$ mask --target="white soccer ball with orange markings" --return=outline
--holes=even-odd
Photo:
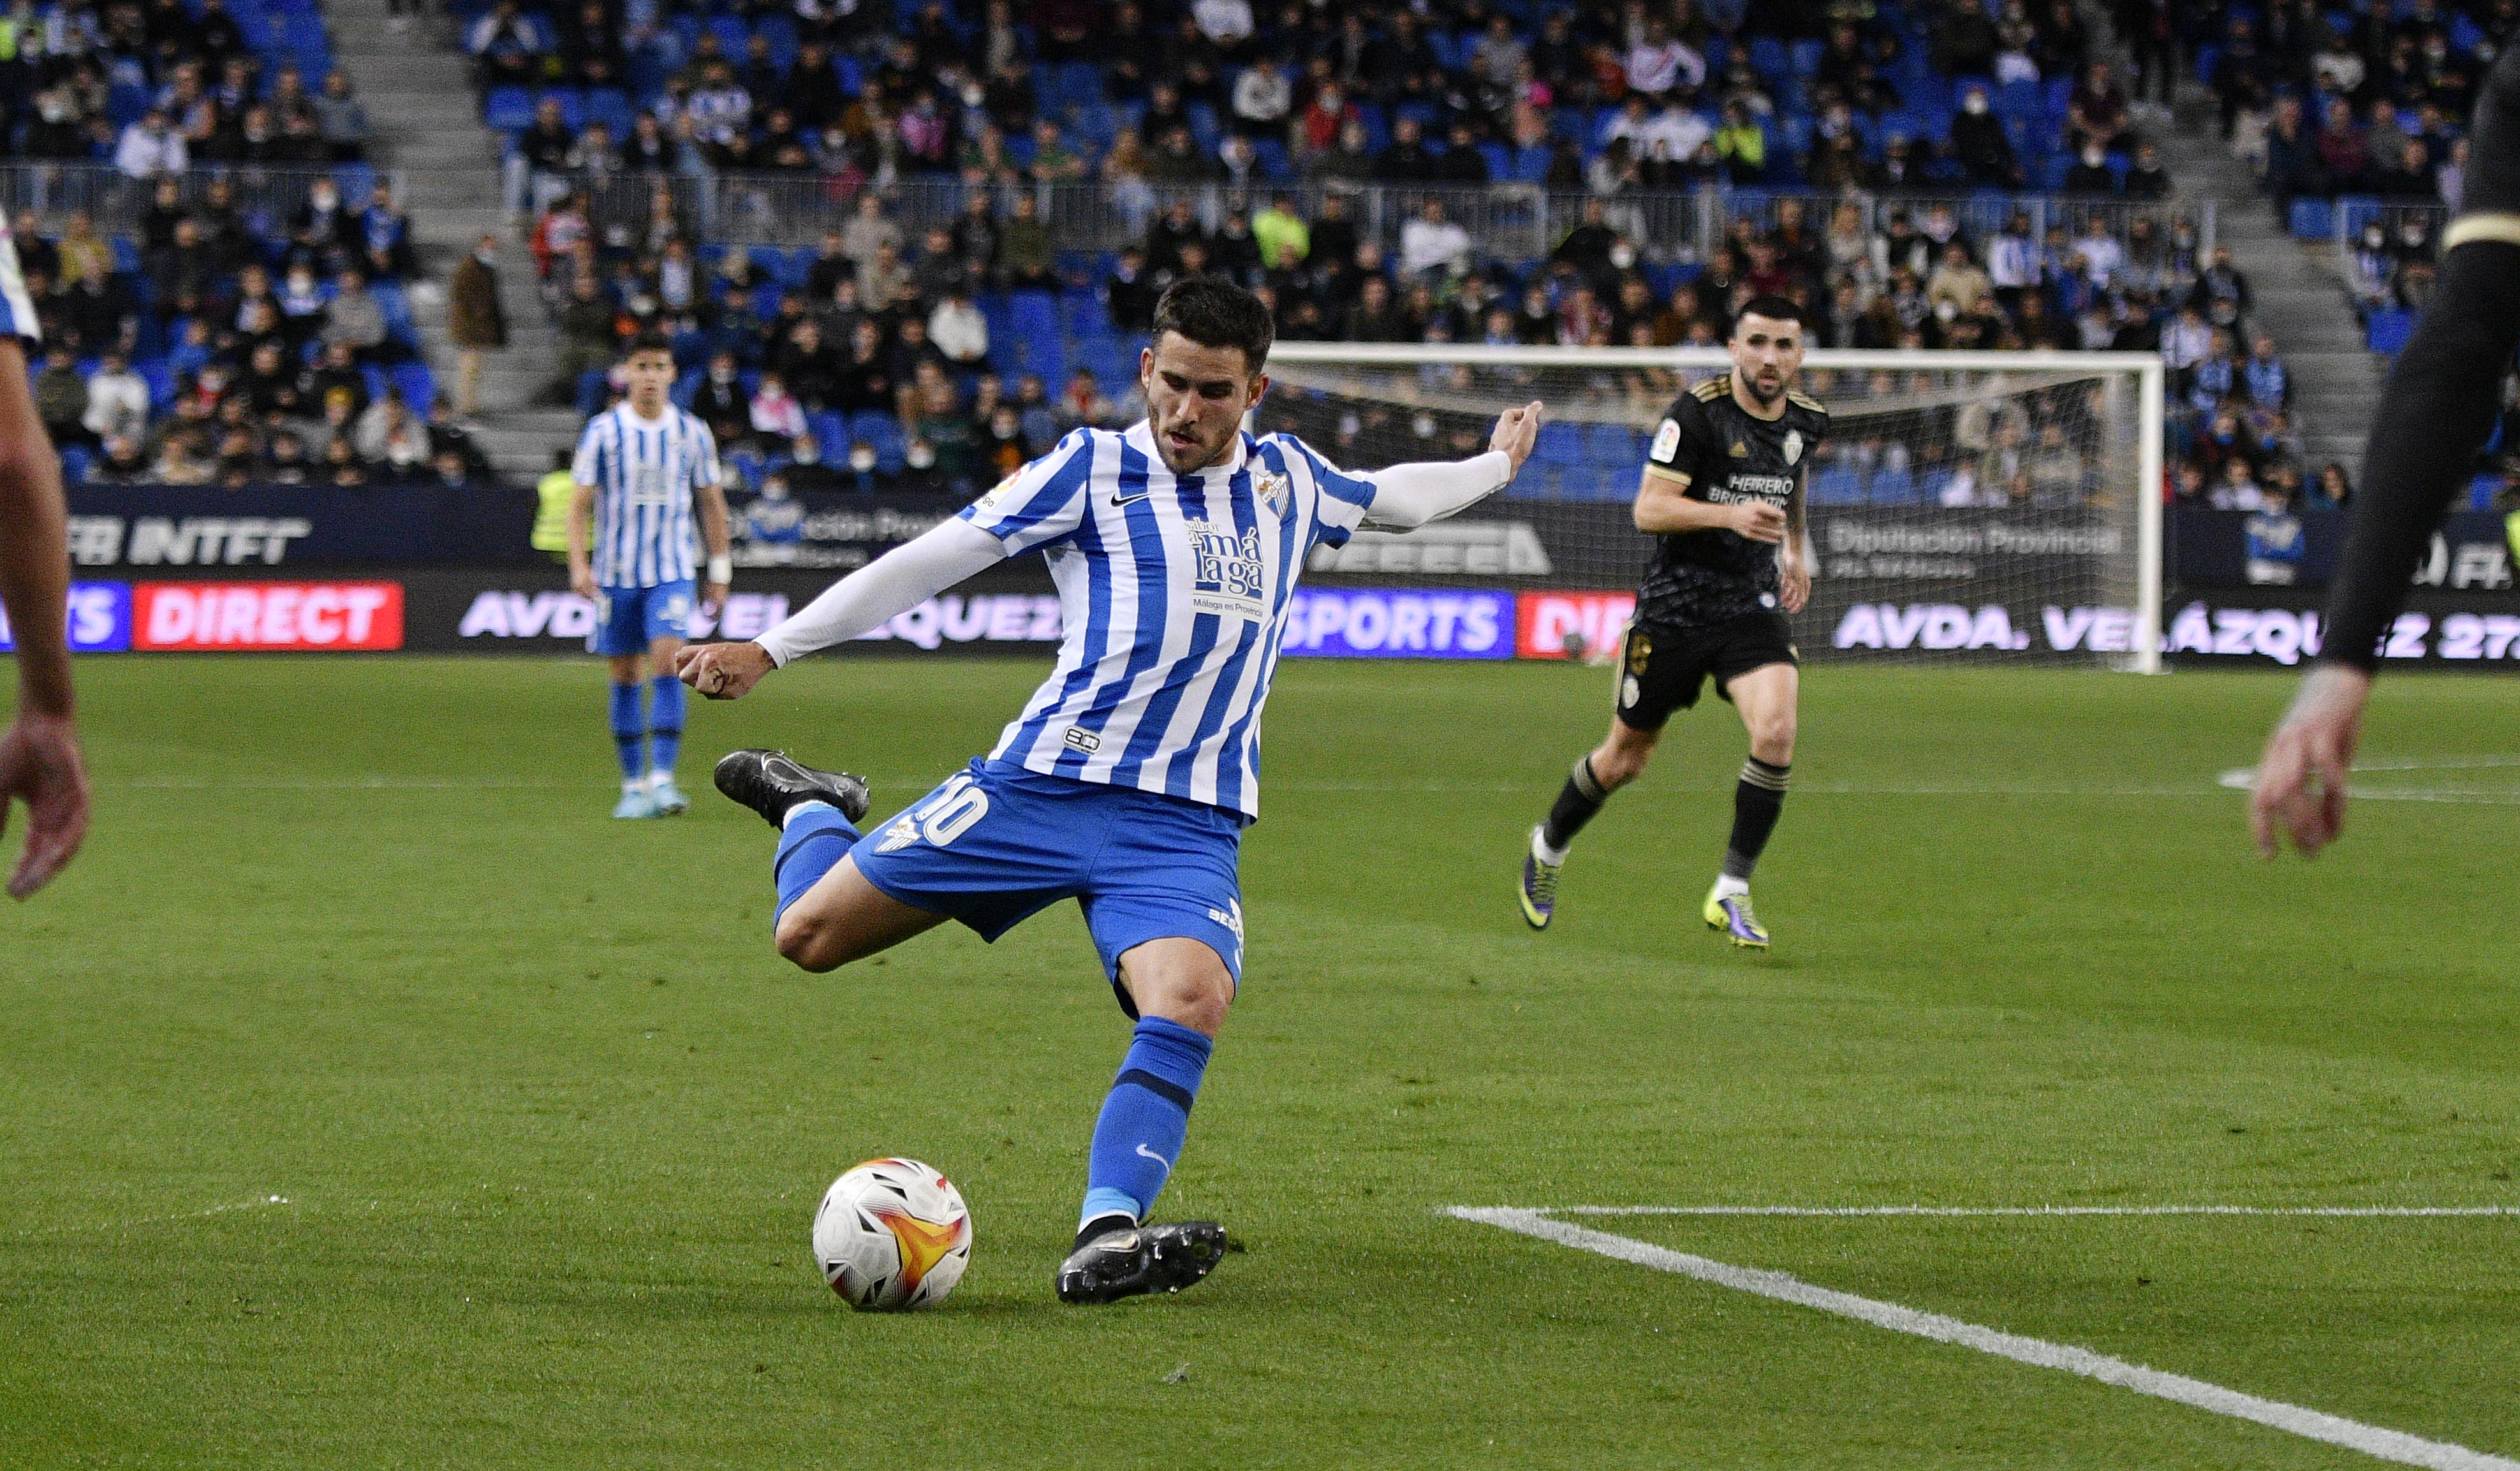
[[[834,1293],[861,1311],[910,1311],[943,1302],[968,1268],[972,1236],[969,1212],[958,1189],[942,1174],[916,1160],[885,1157],[861,1163],[840,1176],[825,1194],[813,1224],[812,1242],[816,1261]]]

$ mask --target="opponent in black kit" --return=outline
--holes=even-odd
[[[1796,732],[1798,660],[1785,615],[1801,610],[1811,590],[1804,523],[1804,472],[1827,428],[1827,412],[1793,387],[1805,350],[1799,307],[1769,295],[1742,307],[1729,343],[1734,370],[1695,386],[1672,404],[1652,440],[1634,510],[1637,527],[1657,537],[1622,654],[1614,717],[1606,740],[1577,763],[1544,824],[1534,829],[1519,887],[1523,917],[1536,930],[1550,923],[1558,876],[1572,839],[1614,791],[1642,774],[1670,713],[1693,705],[1707,677],[1742,716],[1752,746],[1736,786],[1732,839],[1702,912],[1707,924],[1738,946],[1764,948],[1770,940],[1751,910],[1748,879],[1782,809]]]
[[[2392,368],[2370,433],[2346,547],[2329,594],[2322,653],[2269,741],[2259,769],[2251,814],[2256,840],[2267,857],[2275,856],[2279,829],[2307,856],[2337,837],[2345,814],[2348,775],[2382,641],[2407,603],[2412,571],[2495,424],[2502,381],[2520,342],[2520,44],[2508,38],[2481,92],[2468,137],[2470,153],[2457,216],[2446,232],[2439,282],[2410,339]]]

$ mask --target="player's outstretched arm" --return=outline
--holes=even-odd
[[[0,832],[5,829],[12,798],[25,802],[29,818],[25,848],[6,885],[12,897],[24,900],[48,882],[75,856],[89,825],[89,786],[74,727],[74,698],[67,638],[68,558],[65,507],[57,460],[31,399],[22,348],[14,338],[0,344],[0,606],[5,606],[17,646],[19,691],[14,722],[0,739]]]
[[[2339,835],[2347,803],[2347,779],[2383,636],[2405,608],[2413,568],[2494,424],[2502,374],[2520,342],[2520,47],[2506,47],[2489,76],[2474,116],[2461,214],[2447,233],[2441,279],[2414,333],[2393,366],[2372,427],[2347,543],[2328,600],[2322,656],[2266,745],[2251,805],[2252,829],[2263,854],[2275,856],[2278,830],[2309,856]]]
[[[1008,548],[994,533],[957,517],[944,522],[833,585],[807,606],[752,642],[689,645],[676,655],[676,675],[705,697],[716,699],[740,698],[772,671],[803,655],[860,636],[1006,557]]]
[[[1492,433],[1488,452],[1458,462],[1416,462],[1389,467],[1367,475],[1376,489],[1364,518],[1365,524],[1406,531],[1454,514],[1508,485],[1532,452],[1544,408],[1539,400],[1501,414]]]

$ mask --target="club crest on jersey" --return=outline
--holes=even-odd
[[[1665,418],[1661,422],[1650,447],[1649,458],[1658,463],[1668,463],[1677,452],[1681,437],[1681,429],[1675,419]]]
[[[1254,482],[1258,496],[1274,514],[1285,514],[1289,490],[1289,482],[1286,476],[1263,469],[1256,474]]]
[[[1798,429],[1789,429],[1783,439],[1781,448],[1784,461],[1789,466],[1796,465],[1805,443]]]
[[[1736,439],[1731,445],[1729,452],[1731,458],[1748,458],[1749,452],[1744,441]]]

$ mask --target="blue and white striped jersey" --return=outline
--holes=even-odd
[[[589,420],[579,441],[572,469],[575,483],[595,490],[592,570],[600,587],[642,588],[695,579],[694,490],[721,483],[721,471],[712,434],[697,417],[669,403],[661,419],[641,419],[626,401]]]
[[[36,312],[23,281],[13,236],[4,220],[0,220],[0,336],[15,336],[31,346],[40,340],[40,330]]]
[[[991,755],[1033,772],[1169,794],[1257,817],[1260,721],[1298,575],[1314,545],[1343,546],[1376,495],[1372,477],[1339,471],[1290,434],[1241,435],[1228,464],[1180,477],[1164,467],[1146,422],[1123,432],[1080,428],[965,511],[964,518],[1001,538],[1012,555],[1042,547],[1060,597],[1064,631],[1057,668],[1004,734]]]

